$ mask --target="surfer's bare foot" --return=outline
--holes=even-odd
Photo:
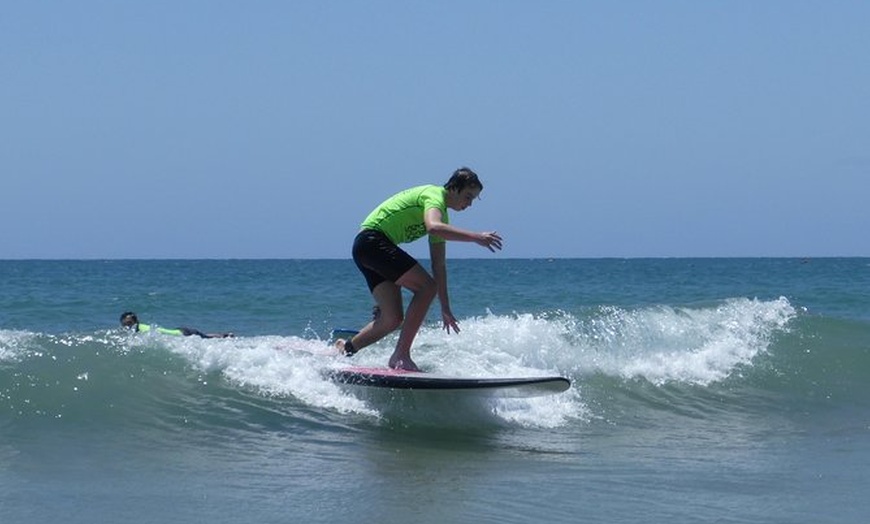
[[[391,358],[389,362],[389,367],[395,369],[399,369],[407,371],[420,371],[416,364],[409,357],[403,358]]]
[[[337,350],[339,354],[344,354],[344,349],[346,341],[347,340],[343,339],[340,338],[335,340],[334,346],[336,350]]]

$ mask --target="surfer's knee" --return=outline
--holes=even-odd
[[[429,278],[420,285],[417,289],[413,291],[414,295],[430,302],[434,299],[437,294],[437,285],[433,278]]]
[[[380,326],[387,332],[392,332],[400,327],[404,320],[404,313],[400,310],[393,312],[387,312],[381,311],[379,315],[375,318],[375,323]]]
[[[430,274],[421,268],[419,264],[395,282],[402,287],[406,288],[419,297],[424,298],[434,297],[437,293],[437,284]]]

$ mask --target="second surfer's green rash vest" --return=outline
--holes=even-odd
[[[170,329],[159,327],[155,328],[157,332],[162,334],[169,335],[183,336],[184,332],[180,329]],[[146,324],[138,323],[136,330],[138,332],[148,332],[152,329],[150,325]]]
[[[442,216],[442,220],[445,224],[449,223],[446,202],[446,189],[436,185],[424,185],[402,191],[389,198],[372,211],[361,224],[362,229],[381,231],[395,244],[408,243],[418,239],[426,234],[424,215],[425,211],[432,208],[440,209]],[[446,240],[434,235],[430,235],[430,243],[442,243]]]

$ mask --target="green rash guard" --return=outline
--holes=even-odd
[[[154,329],[159,333],[167,335],[179,336],[183,336],[184,332],[180,329],[170,329],[159,327]],[[136,331],[142,333],[151,331],[152,327],[150,325],[139,323],[137,326]]]
[[[436,185],[425,185],[404,190],[389,198],[372,211],[361,224],[361,228],[365,230],[374,230],[382,232],[395,244],[408,243],[418,239],[426,234],[424,215],[426,210],[436,208],[440,210],[442,215],[442,220],[445,224],[449,222],[446,203],[446,189]],[[434,235],[429,235],[430,243],[442,243],[446,240]]]

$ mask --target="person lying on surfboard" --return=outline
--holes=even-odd
[[[185,336],[195,335],[204,338],[224,338],[233,337],[233,333],[217,333],[207,334],[195,329],[185,327],[181,327],[173,329],[158,327],[153,327],[147,324],[140,323],[135,313],[127,311],[121,314],[120,322],[123,327],[130,329],[136,332],[148,332],[153,330],[159,333],[168,335]]]
[[[461,229],[449,224],[448,209],[462,211],[470,207],[483,189],[483,185],[472,170],[464,167],[455,171],[444,186],[426,185],[411,188],[397,193],[376,207],[364,220],[353,244],[352,253],[354,261],[364,277],[376,303],[373,320],[352,337],[337,339],[335,343],[338,350],[349,356],[381,339],[402,326],[395,349],[388,362],[391,368],[419,371],[410,354],[411,345],[436,295],[439,299],[444,330],[460,333],[458,322],[451,311],[447,285],[446,261],[446,240],[473,242],[494,252],[502,249],[502,238],[496,231],[476,232]],[[419,239],[428,234],[432,276],[410,255],[397,245]],[[403,313],[402,287],[414,293],[407,310]]]

